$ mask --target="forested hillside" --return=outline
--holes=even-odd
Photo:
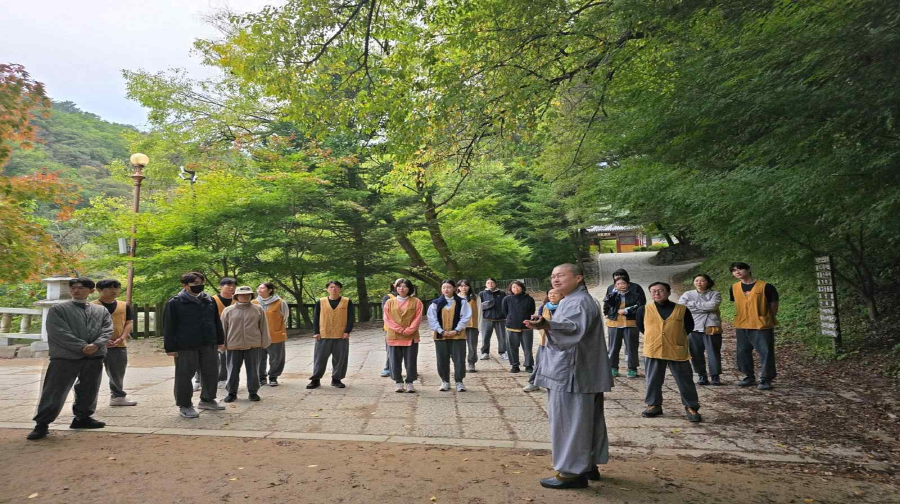
[[[123,161],[129,157],[128,146],[124,133],[137,131],[132,127],[108,122],[98,116],[81,110],[72,101],[53,102],[48,116],[38,115],[31,121],[35,128],[37,140],[31,149],[13,148],[10,158],[2,172],[7,176],[31,175],[42,172],[58,173],[63,180],[76,184],[82,205],[87,204],[90,198],[101,195],[110,196],[127,196],[131,191],[126,179],[112,177],[107,166],[114,160]]]

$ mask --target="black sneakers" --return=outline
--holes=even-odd
[[[255,402],[257,402],[261,400],[260,396],[257,394],[250,394],[249,396],[249,400]]]
[[[311,380],[309,384],[305,387],[308,389],[315,389],[321,386],[320,381],[321,380]]]
[[[718,375],[715,375],[711,376],[711,385],[716,386],[720,386],[721,384],[720,378]]]
[[[274,387],[278,386],[279,384],[276,377],[270,377],[269,380],[269,386]]]
[[[760,390],[771,390],[772,386],[770,382],[766,380],[761,380],[758,386],[759,391]]]
[[[658,416],[663,414],[663,409],[662,411],[661,405],[650,405],[642,412],[641,416],[646,418],[650,418]]]
[[[104,422],[98,421],[90,417],[86,417],[82,419],[75,418],[70,425],[70,428],[75,429],[95,429],[104,428],[106,424]]]
[[[698,411],[686,406],[685,411],[686,419],[691,422],[697,423],[702,421],[702,418]]]
[[[229,394],[224,398],[224,402],[226,403],[230,403],[235,401],[236,399],[236,395]]]
[[[332,380],[331,385],[332,387],[341,388],[341,389],[346,388],[346,385],[344,384],[339,380]]]
[[[699,385],[704,386],[709,384],[710,383],[708,377],[705,375],[701,375],[697,381],[697,385]]]
[[[750,386],[757,385],[757,382],[754,376],[748,376],[738,381],[736,385],[740,387],[746,387]]]
[[[48,435],[49,428],[48,424],[36,424],[32,431],[27,435],[27,440],[36,440],[44,438]]]
[[[512,367],[511,365],[510,373],[519,373],[520,371],[520,367],[517,365],[513,365]]]

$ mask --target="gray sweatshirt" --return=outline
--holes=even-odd
[[[721,303],[721,296],[718,291],[708,290],[702,294],[694,289],[683,293],[677,303],[687,307],[693,316],[694,324],[694,331],[700,332],[704,332],[706,327],[721,327],[721,322],[719,310],[719,306]]]
[[[53,306],[49,310],[46,323],[49,348],[49,357],[74,360],[89,357],[82,352],[83,348],[89,344],[97,344],[98,350],[89,358],[101,358],[106,355],[107,345],[112,336],[113,328],[111,316],[105,307],[92,303],[78,304],[70,300]]]

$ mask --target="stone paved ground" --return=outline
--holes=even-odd
[[[439,392],[432,340],[423,336],[419,360],[420,378],[417,394],[396,394],[389,379],[377,376],[385,361],[382,332],[376,324],[364,324],[352,334],[350,362],[346,390],[329,387],[327,374],[320,389],[313,391],[304,389],[311,371],[313,340],[308,335],[288,341],[286,368],[279,387],[262,389],[262,402],[250,403],[243,389],[239,400],[221,412],[203,412],[198,420],[178,418],[172,395],[173,368],[164,356],[135,355],[126,377],[127,388],[140,405],[128,408],[109,408],[103,394],[95,417],[109,422],[106,431],[162,434],[339,440],[549,449],[545,393],[522,393],[527,374],[510,374],[494,350],[490,360],[477,363],[478,372],[466,377],[467,393]],[[729,394],[742,393],[732,386],[699,388],[704,424],[691,424],[683,419],[679,396],[670,377],[666,382],[664,416],[654,419],[642,419],[644,380],[618,378],[614,390],[605,398],[612,456],[631,454],[714,456],[722,455],[777,462],[815,462],[837,457],[863,461],[863,454],[846,449],[825,450],[784,444],[753,429],[744,429],[731,420],[726,430],[717,421],[722,418],[733,419],[741,414],[722,399]],[[43,360],[18,359],[0,364],[0,428],[30,428],[39,389]],[[603,254],[601,267],[605,285],[613,268],[626,267],[634,280],[646,287],[653,280],[663,280],[693,265],[654,267],[646,261],[652,253]],[[815,395],[820,391],[795,389],[784,379],[771,394],[751,392],[762,407],[784,394]],[[71,418],[68,406],[55,427],[65,429]],[[723,379],[730,383],[738,378],[731,364]],[[602,299],[601,287],[591,290]]]

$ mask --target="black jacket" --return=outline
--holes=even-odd
[[[505,292],[501,290],[490,291],[486,289],[477,294],[481,300],[482,314],[482,319],[501,320],[506,319],[506,314],[503,310],[503,300],[506,296]]]
[[[509,295],[503,298],[502,306],[505,314],[506,312],[506,322],[505,326],[508,328],[524,330],[525,328],[523,321],[528,319],[535,314],[536,307],[534,299],[528,295],[523,293],[516,295]]]
[[[210,296],[203,293],[196,298],[183,291],[167,301],[163,318],[164,334],[164,347],[166,352],[195,349],[202,346],[219,345],[224,345],[224,330],[218,312],[217,306]]]
[[[611,320],[616,320],[619,316],[618,312],[624,295],[617,290],[614,290],[606,295],[603,301],[603,310],[605,315]],[[635,320],[638,307],[642,306],[641,300],[637,294],[629,290],[624,296],[626,315],[626,320]]]
[[[636,283],[630,282],[628,292],[634,294],[638,297],[639,301],[639,305],[646,305],[647,303],[646,295],[645,295],[644,290],[640,285]],[[615,290],[615,284],[610,284],[607,288],[606,294],[608,295]]]

